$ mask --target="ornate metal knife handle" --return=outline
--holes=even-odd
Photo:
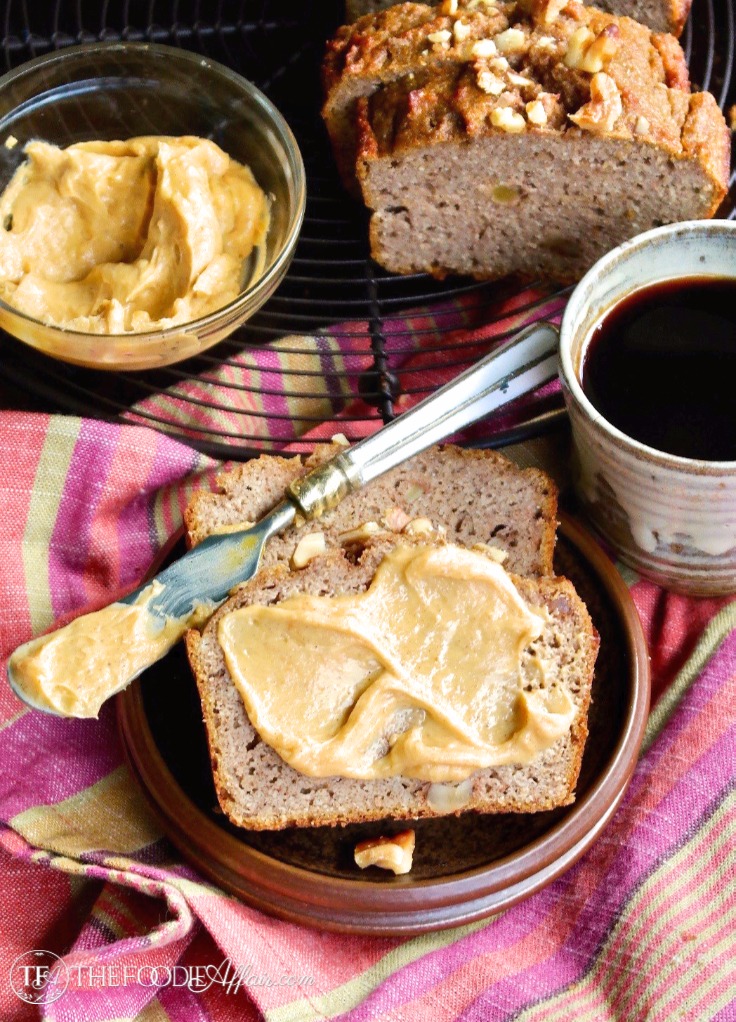
[[[304,476],[293,481],[287,488],[287,496],[296,506],[299,514],[308,519],[317,518],[334,507],[349,493],[361,485],[361,480],[354,465],[348,456],[348,452],[344,452]]]

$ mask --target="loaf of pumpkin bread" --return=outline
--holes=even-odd
[[[371,253],[379,263],[394,272],[460,273],[486,279],[514,272],[566,281],[577,280],[596,259],[624,240],[659,224],[713,216],[727,189],[730,140],[723,116],[710,93],[691,94],[683,52],[673,36],[656,34],[627,18],[617,18],[577,3],[545,0],[530,14],[512,2],[478,10],[453,1],[438,8],[406,3],[360,20],[329,49],[325,64],[325,117],[343,175],[350,182],[348,168],[353,166],[366,204],[371,210]]]
[[[686,21],[691,7],[691,0],[600,0],[594,5],[603,10],[617,15],[630,17],[658,32],[668,32],[679,37]],[[365,14],[374,13],[396,4],[398,0],[345,0],[345,22],[352,23]],[[425,0],[429,6],[438,6],[443,0]],[[477,0],[475,7],[485,6],[485,0]]]

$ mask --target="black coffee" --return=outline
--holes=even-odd
[[[630,295],[605,316],[592,335],[582,366],[582,387],[587,397],[609,422],[631,437],[653,448],[683,457],[708,460],[736,460],[736,281],[716,278],[687,278],[652,285]]]

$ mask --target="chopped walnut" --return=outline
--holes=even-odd
[[[441,13],[448,15],[452,15],[456,14],[458,7],[458,0],[444,0],[440,7]]]
[[[529,78],[515,72],[509,72],[508,79],[510,84],[514,85],[520,88],[523,88],[534,84]]]
[[[612,24],[608,26],[598,35],[589,48],[584,58],[582,70],[594,74],[603,70],[618,50],[620,33],[618,26]]]
[[[291,564],[292,568],[299,569],[303,568],[312,560],[325,552],[326,548],[324,532],[314,532],[306,535],[300,539],[291,557]]]
[[[519,133],[525,131],[526,127],[526,122],[523,116],[509,107],[498,107],[491,111],[491,122],[493,126],[509,133]]]
[[[449,49],[452,32],[446,29],[442,29],[432,33],[427,36],[428,41],[431,43],[434,49]]]
[[[543,103],[539,100],[535,100],[526,104],[526,108],[527,120],[532,124],[538,127],[546,125],[548,120],[548,116]]]
[[[570,38],[564,58],[564,62],[569,68],[593,74],[602,71],[616,52],[619,44],[619,28],[615,25],[608,25],[596,38],[590,29],[584,26],[577,29]]]
[[[591,96],[590,101],[583,106],[574,114],[569,115],[570,120],[582,129],[593,132],[611,132],[622,111],[622,102],[620,93],[614,80],[608,75],[604,73],[596,73],[591,80],[590,89]]]
[[[425,517],[419,517],[409,521],[402,530],[409,535],[427,535],[435,531],[431,520]]]
[[[409,515],[400,507],[393,507],[385,510],[382,516],[382,522],[388,529],[394,532],[400,532],[410,523],[411,519]]]
[[[564,64],[572,69],[577,69],[582,70],[582,63],[587,52],[595,37],[593,32],[586,26],[581,26],[573,32],[568,41],[567,48],[564,58]]]
[[[356,528],[339,534],[339,542],[344,546],[362,543],[371,537],[382,531],[378,523],[374,521],[367,521]]]
[[[461,43],[467,39],[471,32],[471,27],[460,20],[454,21],[453,30],[454,39],[456,43]]]
[[[505,88],[505,83],[489,70],[483,70],[478,72],[476,80],[478,86],[484,93],[495,96],[501,95]]]
[[[562,127],[566,119],[566,112],[559,95],[554,93],[540,92],[536,97],[536,101],[542,104],[544,110],[547,116],[547,124],[551,127]]]
[[[509,28],[497,35],[494,40],[498,51],[501,53],[516,53],[521,51],[526,47],[527,41],[526,35],[522,30],[515,28]]]
[[[560,14],[567,4],[567,0],[547,0],[541,6],[538,14],[535,19],[539,23],[549,25],[556,21]]]
[[[474,42],[471,51],[471,57],[478,59],[488,58],[497,54],[497,48],[495,42],[491,39],[481,39]]]
[[[411,871],[415,844],[415,832],[410,829],[389,837],[382,836],[378,838],[361,842],[356,845],[354,852],[354,860],[362,870],[372,865],[389,870],[398,875],[407,873]]]
[[[331,442],[338,445],[343,446],[350,446],[350,443],[344,433],[339,432],[335,434],[331,437]]]
[[[509,61],[505,57],[499,56],[490,60],[489,65],[495,72],[503,72],[509,69]]]
[[[567,4],[568,0],[519,0],[519,6],[529,15],[536,24],[550,24],[554,22]]]

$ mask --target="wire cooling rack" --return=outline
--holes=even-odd
[[[259,85],[282,111],[297,137],[307,169],[308,201],[302,234],[288,276],[264,308],[233,336],[201,356],[172,367],[144,373],[104,373],[69,366],[44,356],[3,335],[0,353],[0,377],[53,409],[113,420],[138,421],[171,434],[216,457],[244,458],[291,442],[296,449],[311,428],[343,406],[340,428],[351,440],[364,434],[374,422],[391,420],[408,396],[421,396],[431,388],[426,358],[436,374],[463,368],[479,355],[472,341],[448,343],[448,334],[462,324],[469,307],[476,322],[494,323],[499,337],[515,326],[503,309],[515,298],[519,313],[532,317],[561,303],[565,293],[548,288],[521,291],[514,283],[479,284],[458,278],[441,283],[421,274],[398,278],[382,271],[368,257],[366,212],[343,195],[320,119],[319,65],[325,41],[342,19],[342,0],[221,0],[205,4],[194,0],[82,0],[30,5],[24,0],[10,0],[5,4],[2,49],[6,71],[49,50],[82,42],[140,40],[185,47],[227,64]],[[712,91],[724,109],[733,98],[734,0],[694,0],[693,14],[682,39],[694,86]],[[553,396],[538,400],[526,413],[533,425],[509,426],[474,440],[481,445],[499,445],[557,420],[560,400]],[[733,217],[736,206],[735,176],[721,216]],[[406,362],[418,342],[422,348],[422,360]]]

